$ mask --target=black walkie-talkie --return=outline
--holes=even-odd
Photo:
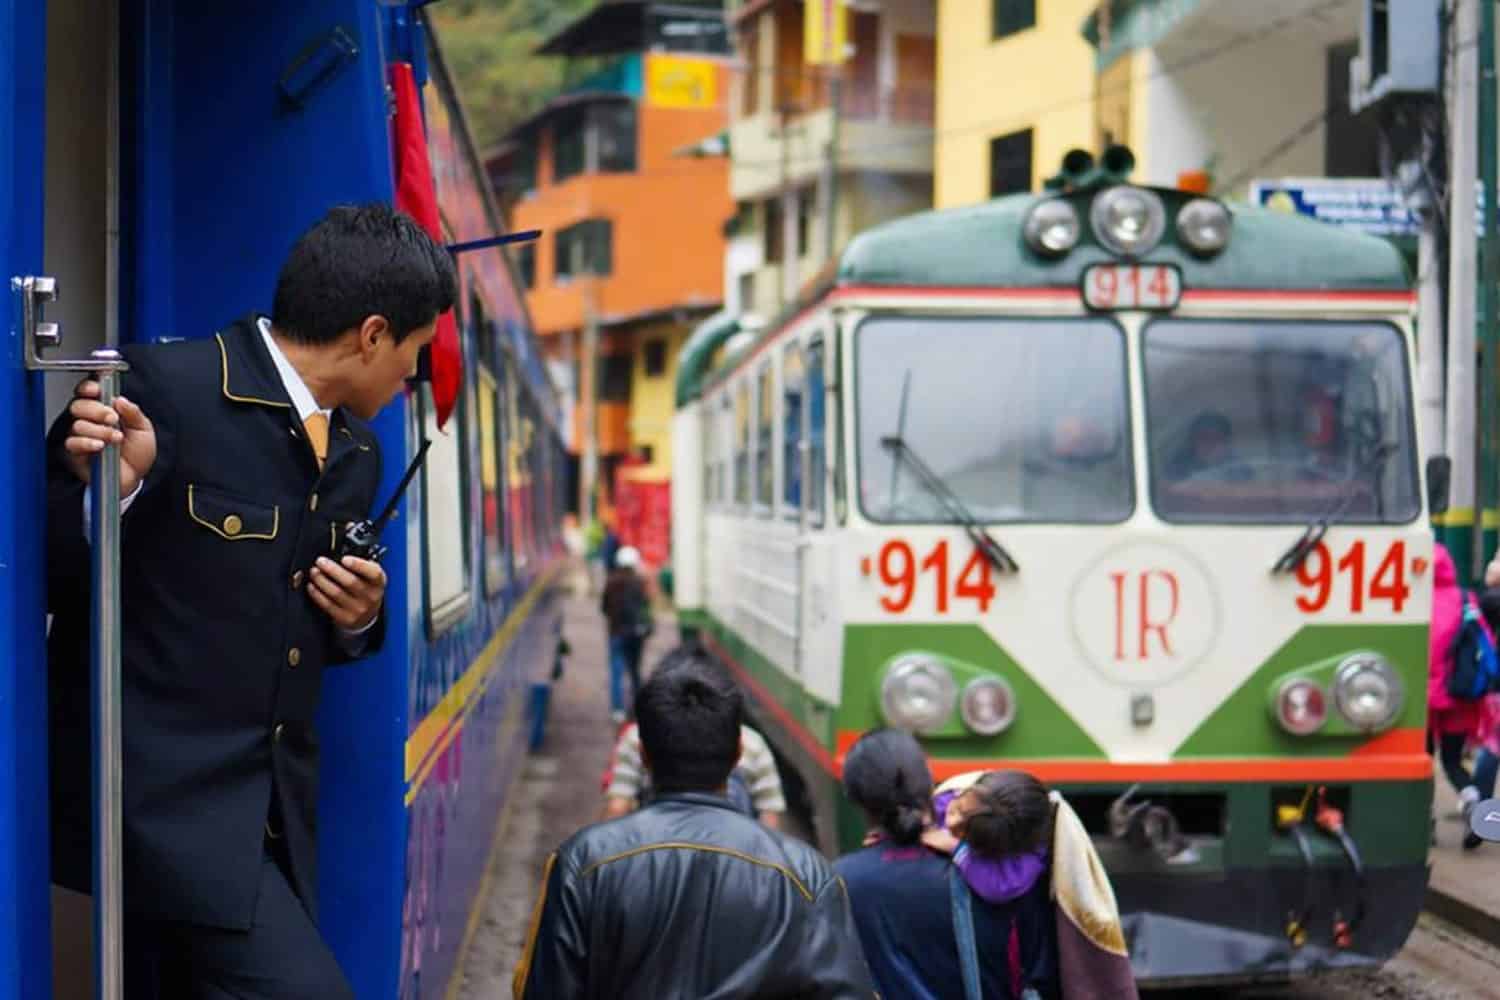
[[[424,438],[417,453],[383,511],[375,519],[348,522],[339,538],[334,555],[335,561],[341,561],[344,556],[352,556],[369,561],[379,562],[389,550],[380,541],[380,535],[386,525],[395,515],[399,501],[422,464],[430,444],[429,440]]]

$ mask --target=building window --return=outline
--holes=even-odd
[[[759,58],[760,38],[757,26],[752,22],[743,29],[740,36],[740,48],[741,58],[745,66],[742,77],[741,102],[741,113],[747,117],[754,115],[759,109],[760,99],[760,78],[762,71]]]
[[[1030,191],[1032,183],[1032,165],[1033,133],[1031,128],[992,139],[990,143],[990,197],[996,197],[1006,194]]]
[[[1034,27],[1036,23],[1036,0],[993,0],[993,25],[992,38],[1000,39]]]
[[[634,103],[625,102],[595,105],[592,109],[591,117],[598,144],[598,160],[597,171],[602,172],[634,172],[637,167],[637,113]]]
[[[633,358],[628,354],[602,356],[600,359],[598,381],[598,398],[601,403],[629,403],[630,397],[631,374]]]
[[[608,275],[612,269],[612,224],[607,218],[583,221],[559,231],[555,238],[555,276],[559,279],[587,274]]]
[[[778,196],[765,201],[764,224],[764,257],[767,264],[779,263],[783,260],[784,228],[782,205]]]
[[[560,112],[554,120],[553,129],[553,182],[557,183],[585,171],[587,143],[586,139],[587,123],[586,108],[578,107]]]
[[[643,349],[643,359],[646,376],[660,376],[666,373],[667,345],[665,339],[655,338],[646,342]]]
[[[535,243],[524,243],[514,249],[514,262],[523,287],[528,290],[535,288]]]

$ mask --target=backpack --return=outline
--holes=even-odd
[[[1453,664],[1446,683],[1446,690],[1452,698],[1462,701],[1477,701],[1489,693],[1500,691],[1500,656],[1483,626],[1479,612],[1467,591],[1462,591],[1463,607],[1462,620],[1453,645]]]

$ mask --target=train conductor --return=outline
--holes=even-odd
[[[84,380],[48,438],[51,776],[54,881],[87,893],[90,877],[87,481],[91,459],[110,439],[119,443],[123,520],[121,557],[126,993],[130,998],[346,998],[354,994],[316,928],[317,711],[323,670],[373,652],[382,641],[385,576],[378,562],[329,559],[342,523],[370,516],[381,474],[380,446],[366,422],[399,394],[457,291],[452,258],[410,218],[377,205],[335,208],[298,240],[280,271],[270,317],[252,315],[207,338],[124,348],[130,366],[113,409],[98,402],[98,383]]]

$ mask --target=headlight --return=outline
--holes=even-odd
[[[1351,727],[1368,732],[1387,728],[1399,714],[1403,701],[1403,691],[1400,678],[1387,660],[1375,654],[1365,653],[1348,657],[1337,669],[1333,688],[1335,706],[1338,713]]]
[[[1015,719],[1016,705],[1013,691],[1007,682],[997,677],[979,677],[965,685],[960,704],[960,715],[966,726],[975,733],[984,736],[993,736],[1007,729]]]
[[[1024,236],[1027,244],[1035,252],[1043,256],[1056,257],[1064,255],[1077,244],[1081,231],[1081,221],[1074,205],[1065,200],[1054,198],[1038,202],[1027,215],[1024,225]]]
[[[1295,735],[1308,735],[1320,729],[1327,719],[1327,700],[1323,688],[1315,682],[1306,678],[1292,678],[1282,684],[1276,695],[1276,711],[1278,722],[1286,731]]]
[[[1130,186],[1120,185],[1105,190],[1094,200],[1090,214],[1090,222],[1095,236],[1106,249],[1116,254],[1133,257],[1142,255],[1154,247],[1160,239],[1165,229],[1165,211],[1161,200],[1154,192]]]
[[[911,655],[899,659],[887,672],[881,687],[881,702],[884,715],[891,725],[917,733],[930,733],[941,729],[951,717],[957,701],[956,682],[947,667],[929,656]]]
[[[1220,202],[1205,197],[1191,200],[1179,210],[1176,220],[1176,229],[1179,240],[1192,252],[1205,256],[1217,253],[1227,245],[1231,226],[1231,216],[1227,208]]]

